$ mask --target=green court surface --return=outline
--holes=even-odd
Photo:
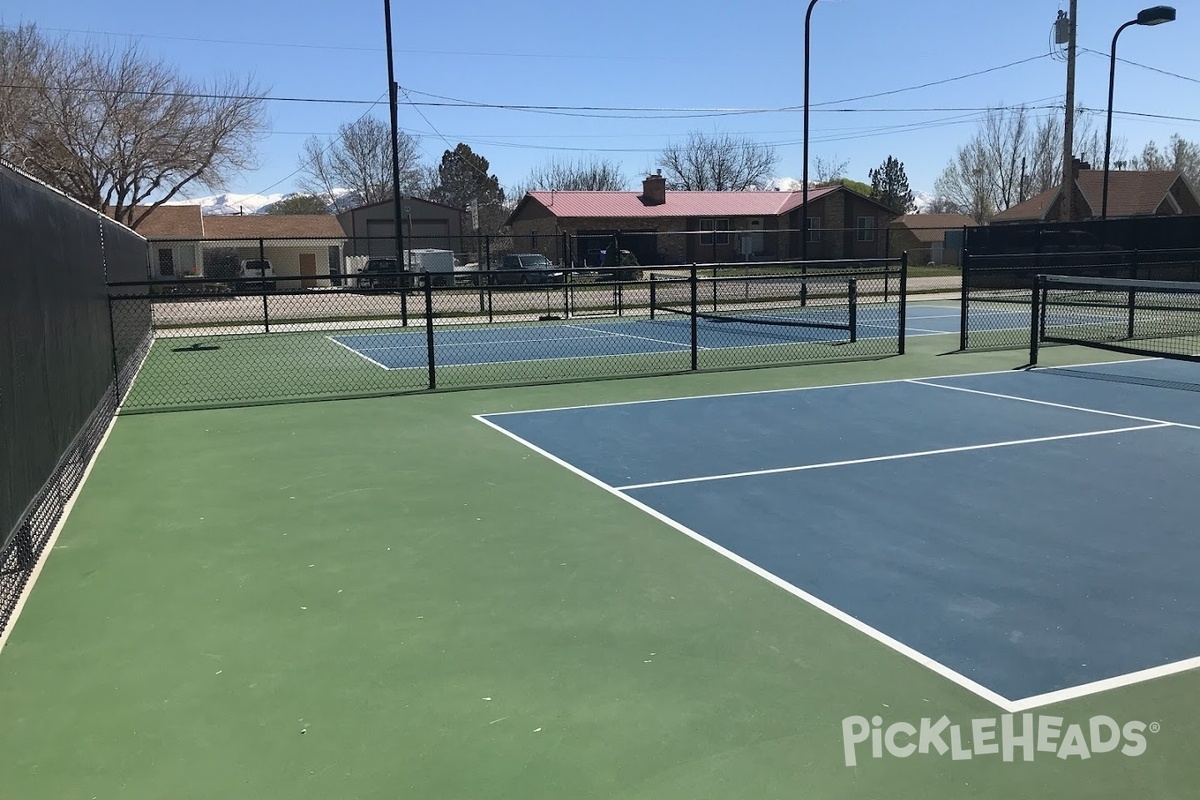
[[[1087,727],[1094,714],[1159,726],[1140,757],[1101,752],[1084,759],[1039,752],[1033,763],[927,754],[845,762],[841,721],[852,715],[913,722],[945,716],[960,725],[1001,716],[1002,710],[791,595],[472,418],[477,413],[1009,369],[1022,365],[1023,353],[948,354],[951,336],[910,340],[910,355],[868,362],[314,403],[119,417],[0,657],[0,761],[5,798],[60,800],[470,798],[671,800],[775,798],[1193,798],[1200,783],[1200,673],[1187,672],[1034,711]],[[1049,363],[1103,360],[1094,353],[1053,347],[1042,354]]]

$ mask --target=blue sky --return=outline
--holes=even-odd
[[[461,140],[486,157],[504,185],[513,186],[547,158],[593,154],[620,162],[634,187],[665,143],[693,131],[738,133],[778,146],[780,177],[798,178],[802,173],[801,113],[753,111],[802,105],[804,0],[767,0],[747,7],[697,0],[609,0],[603,4],[527,0],[522,4],[482,2],[417,3],[394,0],[397,79],[415,102],[438,102],[430,94],[481,103],[544,106],[617,106],[641,109],[734,109],[748,113],[686,115],[643,111],[609,114],[401,105],[401,126],[417,135],[430,163]],[[1068,0],[924,0],[907,4],[877,0],[821,0],[813,14],[811,155],[849,162],[848,176],[862,180],[890,154],[904,162],[913,189],[928,191],[956,148],[971,136],[985,106],[1063,104],[1066,64],[1052,57],[1052,22]],[[260,145],[261,169],[240,176],[227,188],[240,193],[293,191],[301,144],[308,134],[327,135],[366,112],[387,120],[383,0],[336,3],[305,0],[209,0],[203,3],[126,0],[120,3],[7,0],[0,15],[3,25],[34,22],[48,34],[120,40],[133,35],[147,52],[162,55],[196,78],[251,72],[271,96],[379,101],[379,105],[270,102],[271,134]],[[1149,119],[1118,114],[1113,132],[1137,152],[1150,139],[1165,141],[1173,132],[1200,141],[1200,58],[1196,46],[1200,15],[1183,6],[1178,22],[1153,28],[1134,27],[1121,34],[1119,57],[1184,76],[1174,77],[1129,64],[1117,65],[1117,111],[1185,117],[1195,121]],[[1079,32],[1080,53],[1077,103],[1097,111],[1095,123],[1103,133],[1110,41],[1118,25],[1136,15],[1142,5],[1118,0],[1081,0]],[[849,99],[960,76],[1026,59],[1026,63],[951,83],[869,99]]]

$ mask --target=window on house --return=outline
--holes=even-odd
[[[718,231],[715,234],[715,243],[719,245],[727,245],[730,241],[730,221],[726,218],[719,218],[713,219],[701,219],[699,225],[700,231],[707,231],[710,233],[702,233],[700,239],[702,245],[712,245],[714,242],[714,236],[713,231]]]
[[[810,243],[816,243],[821,241],[821,234],[822,218],[819,216],[809,216],[807,223],[807,241]]]
[[[858,216],[857,233],[857,240],[861,242],[867,242],[874,241],[875,235],[875,218],[872,216]]]
[[[169,277],[174,276],[175,272],[173,250],[169,248],[163,248],[158,250],[158,255],[159,275],[163,277]]]

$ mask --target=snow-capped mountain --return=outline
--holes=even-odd
[[[204,215],[248,215],[266,213],[276,202],[298,196],[299,193],[250,194],[230,193],[223,193],[204,197],[172,200],[166,205],[200,205]],[[336,199],[350,194],[350,190],[338,189],[333,192]]]
[[[201,205],[203,215],[222,215],[255,214],[269,206],[292,195],[282,193],[269,195],[225,193],[211,196],[181,200],[171,200],[168,205]]]

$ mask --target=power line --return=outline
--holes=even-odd
[[[327,146],[322,149],[318,154],[305,162],[293,172],[262,190],[255,193],[264,196],[267,192],[299,174],[311,165],[319,158],[331,149],[340,140],[344,137],[344,133],[340,133],[331,139]],[[373,105],[358,118],[357,122],[362,120],[369,114],[373,107],[379,103],[388,92],[384,92],[375,100]]]
[[[1183,80],[1188,82],[1200,84],[1200,79],[1195,78],[1166,70],[1120,57],[1117,57],[1117,61],[1157,73]],[[1085,52],[1093,55],[1101,57],[1106,60],[1111,60],[1111,54],[1098,51],[1086,47],[1080,49]]]
[[[376,53],[384,52],[384,48],[300,43],[221,39],[121,32],[50,27],[38,26],[39,30],[80,35],[96,35],[129,38],[259,47],[268,47],[353,52]],[[430,56],[521,58],[537,59],[608,60],[666,60],[665,57],[622,56],[569,54],[433,50],[413,49],[396,49],[394,52]],[[16,30],[16,26],[0,24],[1,29]]]
[[[965,74],[912,86],[871,94],[839,100],[810,104],[810,109],[815,109],[821,106],[888,96],[933,87],[987,74],[1047,58],[1050,54],[1044,53],[1005,64]]]

